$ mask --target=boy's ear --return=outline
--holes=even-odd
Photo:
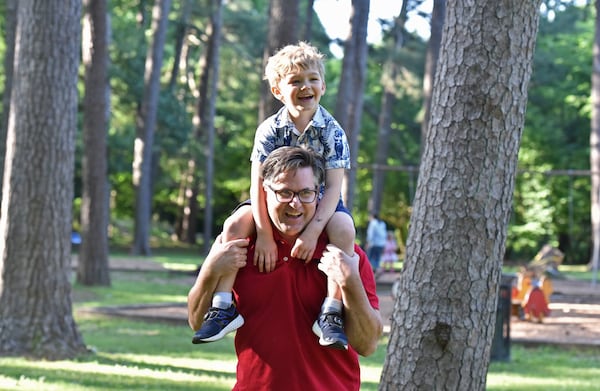
[[[282,100],[282,96],[281,92],[277,86],[272,86],[271,88],[271,92],[275,98],[281,101]]]

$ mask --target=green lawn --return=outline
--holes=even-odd
[[[191,345],[192,332],[183,320],[180,325],[102,316],[77,310],[85,307],[150,303],[184,302],[193,277],[184,273],[162,272],[112,272],[112,288],[74,286],[74,304],[78,327],[92,353],[79,359],[53,362],[28,360],[21,358],[0,358],[0,390],[71,390],[75,391],[108,390],[230,390],[234,382],[236,363],[232,336],[221,341],[204,345]],[[529,348],[512,344],[510,362],[495,362],[491,364],[488,376],[488,390],[582,390],[596,390],[600,373],[600,351],[592,349],[566,350],[551,347]],[[361,358],[363,384],[360,390],[376,390],[385,356],[387,340],[384,336],[376,353],[368,358]],[[170,269],[186,270],[197,264],[195,257],[166,258],[160,262],[171,265]]]

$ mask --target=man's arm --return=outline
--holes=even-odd
[[[345,331],[351,345],[360,355],[367,356],[375,352],[380,338],[383,332],[383,324],[379,310],[373,308],[370,303],[363,284],[359,270],[359,257],[357,253],[351,257],[333,245],[329,244],[321,259],[318,267],[330,278],[338,283],[342,291],[342,300],[344,304],[344,315]]]
[[[245,266],[246,266],[248,239],[238,239],[224,243],[221,242],[221,236],[219,235],[202,265],[196,280],[189,292],[187,301],[188,309],[188,323],[193,330],[198,330],[202,325],[204,316],[211,304],[213,294],[220,278],[224,275]]]

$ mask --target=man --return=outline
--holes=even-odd
[[[383,328],[372,270],[364,252],[356,245],[352,258],[328,242],[325,234],[320,235],[313,261],[307,262],[295,258],[290,255],[294,242],[315,215],[318,201],[317,191],[324,180],[324,162],[316,153],[299,147],[281,147],[272,152],[263,163],[262,172],[263,185],[266,193],[266,206],[278,249],[278,257],[274,271],[262,272],[252,263],[255,238],[233,240],[222,244],[219,236],[206,259],[188,296],[188,320],[191,328],[198,331],[210,306],[215,285],[219,278],[233,269],[239,269],[234,287],[234,296],[239,312],[244,316],[245,324],[237,330],[235,345],[238,358],[236,390],[360,390],[360,370],[358,354],[366,356],[374,353]],[[344,306],[345,328],[350,347],[348,351],[323,348],[311,330],[327,291],[327,277],[335,280],[341,288]]]

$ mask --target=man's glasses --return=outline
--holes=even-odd
[[[295,192],[291,190],[287,189],[275,190],[271,186],[267,186],[270,190],[274,192],[277,201],[281,203],[289,203],[297,196],[300,202],[304,204],[308,204],[314,202],[317,196],[317,190],[305,189]]]

